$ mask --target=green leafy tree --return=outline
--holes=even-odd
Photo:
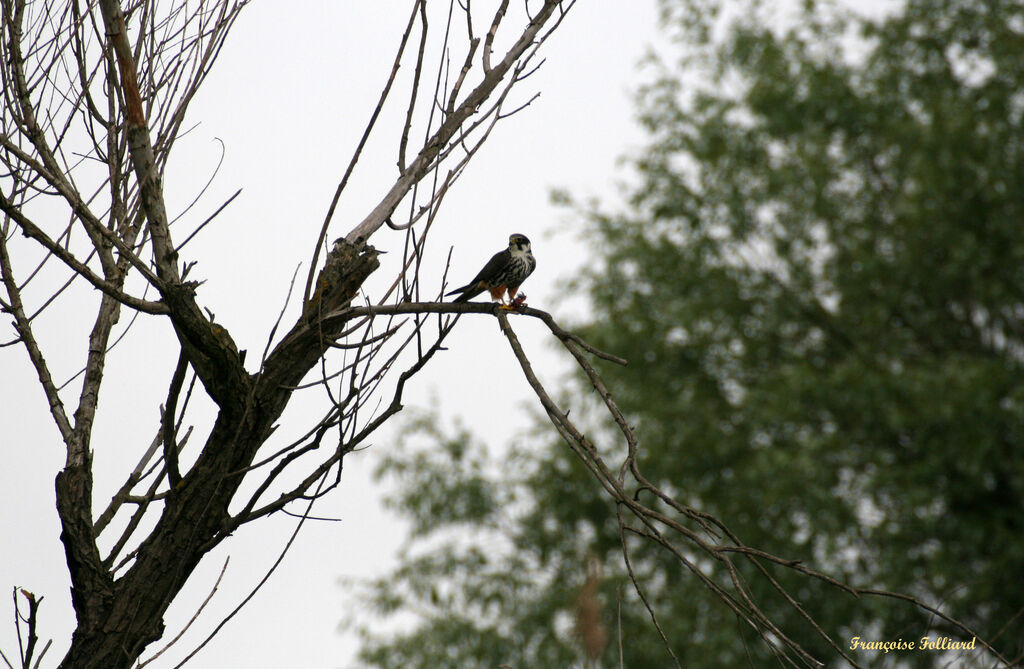
[[[575,283],[592,300],[594,319],[577,330],[592,344],[630,359],[629,368],[601,368],[605,381],[641,436],[641,468],[680,500],[725,520],[747,545],[806,562],[856,587],[906,592],[965,622],[1014,663],[1024,655],[1024,309],[1024,4],[1008,0],[910,1],[896,13],[872,23],[807,3],[787,28],[756,1],[722,14],[722,2],[666,2],[665,20],[687,55],[642,92],[642,119],[653,140],[635,164],[640,177],[626,213],[586,209],[588,239],[601,262]],[[375,585],[372,599],[383,611],[418,610],[418,623],[397,635],[368,636],[362,659],[375,666],[497,666],[564,667],[582,656],[573,637],[573,601],[592,558],[604,564],[605,624],[612,635],[604,666],[654,666],[673,662],[625,574],[614,506],[563,444],[516,446],[500,470],[464,430],[445,436],[426,419],[408,434],[432,437],[384,462],[398,484],[393,503],[419,527],[401,569]],[[630,563],[681,666],[765,666],[771,650],[665,552],[640,546]],[[838,639],[912,640],[963,635],[926,611],[890,599],[852,596],[798,573],[772,572],[821,628]],[[749,581],[765,613],[817,657],[838,662],[838,655],[764,579]],[[853,651],[857,662],[912,666],[992,666],[981,650],[955,655],[933,651],[878,655]],[[570,392],[581,395],[590,385],[576,380]]]

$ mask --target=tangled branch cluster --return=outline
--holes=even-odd
[[[241,525],[322,495],[339,484],[342,459],[400,409],[403,388],[440,348],[455,321],[439,319],[432,335],[422,314],[414,316],[412,332],[388,316],[349,310],[379,262],[370,238],[382,228],[406,231],[402,267],[376,305],[410,301],[420,294],[420,267],[428,234],[442,200],[499,121],[517,110],[505,108],[511,90],[528,76],[541,46],[559,25],[573,2],[547,1],[513,14],[506,0],[480,25],[469,6],[450,2],[442,35],[429,27],[427,0],[414,1],[389,77],[330,204],[315,243],[300,314],[279,340],[275,338],[287,312],[283,308],[254,372],[246,368],[246,353],[200,303],[184,248],[214,217],[195,224],[179,243],[174,238],[189,218],[169,219],[163,193],[165,168],[189,109],[246,3],[242,0],[99,2],[2,0],[1,65],[5,111],[0,124],[0,209],[3,213],[0,262],[4,291],[0,307],[13,318],[16,337],[5,345],[24,347],[34,367],[66,449],[65,465],[57,480],[57,502],[78,627],[62,666],[128,666],[164,632],[162,616],[203,556]],[[156,432],[142,457],[102,511],[93,514],[92,435],[108,353],[140,316],[167,319],[180,347]],[[336,243],[322,267],[319,258],[338,203],[385,106],[403,83],[395,75],[410,60],[414,69],[397,150],[398,173],[375,207]],[[56,377],[36,331],[41,315],[66,303],[82,280],[101,292],[76,399]],[[269,453],[262,452],[292,396],[305,388],[322,388],[330,401],[328,411],[298,439]],[[194,432],[187,418],[200,386],[217,407],[205,444],[185,450]],[[460,49],[466,54],[457,76],[448,70],[449,55]],[[439,42],[436,73],[431,77],[427,45]],[[116,332],[124,307],[134,314],[126,329]],[[388,404],[380,400],[388,383],[393,387]],[[395,212],[405,203],[409,208],[404,220]],[[318,370],[319,380],[303,381]]]

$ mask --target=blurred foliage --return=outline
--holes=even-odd
[[[593,261],[571,285],[591,298],[593,318],[575,328],[588,342],[631,360],[628,368],[601,365],[605,381],[641,435],[642,472],[686,503],[720,517],[749,545],[805,562],[852,584],[910,593],[965,621],[1011,659],[1024,651],[1024,325],[1024,4],[1007,0],[912,0],[875,23],[847,15],[825,3],[806,1],[786,19],[774,16],[774,3],[676,0],[663,3],[663,16],[683,55],[674,63],[658,62],[659,76],[640,93],[641,120],[652,136],[649,148],[633,162],[639,179],[626,212],[608,213],[596,205],[582,208]],[[565,667],[582,661],[572,630],[572,602],[592,555],[604,564],[605,619],[612,636],[603,666],[618,666],[619,634],[626,667],[671,666],[671,660],[623,572],[615,510],[582,466],[540,426],[496,461],[464,430],[446,436],[426,417],[406,436],[428,438],[391,456],[382,469],[396,480],[395,508],[411,520],[416,534],[400,569],[372,586],[379,613],[413,613],[401,634],[367,634],[362,661],[378,667]],[[631,540],[631,557],[682,667],[769,666],[771,651],[669,556]],[[777,568],[772,572],[835,639],[910,640],[958,633],[923,612],[893,600],[853,597]],[[836,655],[754,571],[744,574],[762,609],[816,656],[834,664]],[[873,666],[984,666],[979,650],[958,658],[931,651],[872,656],[859,650],[854,659]],[[593,414],[590,424],[615,457],[614,433]],[[567,392],[577,406],[589,389],[576,380]]]

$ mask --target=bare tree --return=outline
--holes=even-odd
[[[540,48],[574,3],[548,0],[510,9],[506,0],[479,17],[470,3],[446,3],[447,20],[439,29],[428,24],[427,0],[413,0],[387,82],[321,223],[308,224],[311,254],[300,314],[278,338],[283,310],[259,360],[247,362],[230,333],[205,313],[184,245],[210,221],[182,221],[172,227],[163,195],[165,168],[189,109],[246,2],[242,0],[158,1],[2,0],[2,66],[4,108],[0,133],[0,209],[3,213],[0,261],[4,291],[0,307],[14,319],[15,343],[27,351],[66,449],[66,462],[57,479],[55,498],[78,624],[61,667],[130,667],[164,631],[163,615],[204,556],[240,526],[324,494],[339,484],[341,461],[400,409],[405,382],[427,364],[453,325],[456,311],[491,311],[487,305],[459,305],[428,329],[426,315],[413,317],[411,330],[387,315],[382,328],[373,305],[409,303],[419,297],[419,260],[442,199],[500,120],[514,112],[508,94],[533,71]],[[178,360],[152,441],[143,457],[103,508],[94,508],[93,429],[112,334],[126,309],[135,317],[165,319],[176,333]],[[405,105],[405,121],[397,141],[397,174],[371,211],[334,243],[322,264],[320,260],[336,206],[383,109],[390,104]],[[84,281],[100,291],[77,396],[56,381],[36,330],[37,316],[71,296],[69,288]],[[299,439],[270,453],[260,453],[291,397],[310,384],[329,389],[332,407]],[[384,226],[405,231],[407,254],[389,289],[353,308],[366,278],[380,266],[370,238]],[[217,407],[205,444],[186,459],[181,452],[192,432],[182,428],[197,382]],[[23,592],[30,604],[29,635],[35,648],[37,599]],[[411,88],[397,95],[400,65],[412,69]],[[441,56],[428,64],[428,45]],[[31,650],[20,658],[27,667],[33,659]]]
[[[258,360],[249,359],[204,307],[185,245],[212,220],[170,222],[163,194],[165,168],[196,93],[204,83],[245,0],[177,2],[98,0],[1,0],[0,75],[3,79],[4,111],[0,121],[1,309],[13,319],[15,338],[2,344],[27,351],[67,452],[55,495],[78,624],[61,667],[130,667],[164,634],[163,616],[204,556],[241,526],[297,505],[300,512],[339,484],[342,461],[401,409],[404,385],[431,360],[462,313],[493,315],[554,427],[618,506],[624,562],[645,605],[644,587],[630,566],[630,542],[648,540],[668,551],[771,647],[788,667],[819,664],[764,614],[735,566],[746,560],[851,664],[858,664],[773,578],[771,569],[791,569],[856,595],[914,598],[846,586],[799,563],[746,546],[724,523],[678,501],[646,479],[637,464],[637,438],[586,355],[625,363],[588,345],[542,312],[522,306],[519,313],[543,320],[590,380],[621,435],[621,444],[598,448],[555,402],[537,378],[504,310],[485,304],[447,304],[420,283],[420,260],[440,204],[499,121],[533,100],[509,101],[511,91],[537,67],[539,50],[572,6],[572,0],[528,1],[513,8],[504,0],[482,17],[469,2],[448,2],[442,28],[429,27],[427,0],[413,0],[387,81],[322,221],[307,226],[311,250],[299,314],[284,328],[284,308]],[[108,352],[124,309],[137,318],[161,319],[174,329],[178,360],[147,451],[102,509],[94,508],[93,431]],[[321,263],[337,205],[385,106],[404,107],[404,122],[397,136],[397,173],[371,210],[334,243]],[[77,394],[55,380],[36,329],[37,318],[84,282],[100,292]],[[332,397],[328,410],[289,444],[265,448],[291,398],[305,387],[318,387]],[[371,239],[383,228],[404,231],[407,246],[400,268],[383,294],[368,295],[361,288],[380,263]],[[204,444],[184,452],[192,432],[182,426],[200,385],[217,409]],[[41,597],[20,590],[29,612],[23,616],[15,592],[16,614],[27,624],[21,666],[38,666],[37,611]],[[413,73],[403,96],[397,73],[403,63]],[[728,578],[713,577],[709,564],[723,568]],[[930,609],[958,629],[968,628]],[[439,58],[427,63],[431,43]]]

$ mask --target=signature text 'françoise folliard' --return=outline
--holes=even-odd
[[[968,641],[955,641],[947,637],[933,637],[926,636],[916,641],[899,639],[894,641],[864,641],[859,635],[850,639],[849,650],[880,650],[886,653],[894,651],[931,650],[936,651],[959,650],[973,650],[976,646],[976,637]]]

